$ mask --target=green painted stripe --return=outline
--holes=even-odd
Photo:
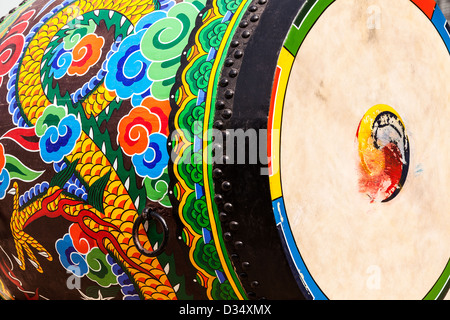
[[[214,76],[214,86],[213,84],[214,91],[212,92],[209,119],[205,119],[205,128],[209,129],[210,134],[208,137],[208,141],[212,141],[212,133],[214,118],[216,111],[216,103],[218,83],[221,77],[221,72],[224,66],[228,51],[225,49],[223,55],[215,57],[218,63],[217,71]],[[242,1],[240,8],[235,12],[239,12],[239,15],[234,26],[228,26],[232,28],[230,35],[226,41],[224,48],[230,48],[230,44],[234,36],[242,18],[252,1]],[[226,261],[227,267],[230,271],[234,282],[238,288],[240,294],[246,299],[248,299],[246,292],[242,286],[239,278],[234,270],[233,262],[229,259],[225,259]],[[208,165],[205,179],[209,180],[209,186],[214,186],[214,181],[212,171],[213,171],[212,158],[212,151],[213,145],[209,144],[207,153],[210,157],[207,161]],[[219,217],[219,211],[214,201],[212,203],[217,229],[219,235],[223,234],[221,223]],[[221,247],[223,252],[227,252],[223,237],[219,237]],[[210,198],[214,200],[215,193],[214,188],[210,187]]]
[[[320,16],[328,7],[335,0],[307,0],[299,12],[295,20],[287,37],[284,45],[289,52],[295,56],[309,31]]]
[[[436,282],[432,289],[431,289],[425,297],[424,300],[436,300],[443,299],[446,295],[448,291],[449,287],[450,269],[450,259],[444,270],[439,278]]]

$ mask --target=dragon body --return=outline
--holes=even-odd
[[[78,224],[86,235],[95,240],[98,246],[105,254],[109,253],[125,269],[144,299],[175,299],[176,295],[158,259],[146,257],[137,251],[132,235],[133,224],[138,215],[137,209],[124,184],[104,152],[86,132],[81,131],[72,152],[65,156],[66,169],[55,176],[46,192],[21,207],[19,205],[19,188],[17,182],[12,186],[15,191],[13,212],[10,224],[16,247],[20,267],[25,270],[25,254],[40,273],[44,271],[32,249],[49,260],[53,259],[50,253],[35,239],[24,231],[27,225],[44,216],[52,218],[61,216],[68,220]],[[97,14],[102,10],[121,14],[124,21],[133,26],[144,15],[154,11],[155,7],[152,0],[112,1],[89,1],[82,0],[73,2],[48,20],[39,30],[29,44],[23,56],[21,66],[17,76],[17,96],[23,117],[30,126],[35,125],[48,106],[54,104],[67,106],[69,113],[81,113],[86,118],[95,117],[108,108],[111,102],[116,100],[117,96],[113,91],[108,91],[102,81],[78,106],[78,110],[73,104],[63,100],[68,98],[53,95],[53,101],[49,100],[48,88],[44,88],[41,78],[41,68],[45,54],[45,50],[60,30],[64,28],[68,22],[90,13]],[[88,201],[74,197],[63,189],[65,183],[75,175],[88,189],[92,190]],[[151,246],[143,228],[140,229],[142,243],[151,250]]]
[[[123,184],[104,155],[86,135],[81,136],[73,153],[66,160],[73,165],[67,166],[66,171],[61,171],[60,181],[50,186],[47,192],[21,210],[19,206],[19,192],[17,183],[13,184],[16,191],[14,202],[14,209],[11,221],[11,228],[14,238],[21,268],[25,269],[24,251],[39,272],[43,272],[38,260],[31,250],[32,247],[49,260],[53,260],[51,254],[34,239],[24,231],[25,227],[32,222],[44,216],[54,218],[61,216],[79,225],[86,235],[95,240],[103,252],[111,254],[124,266],[139,288],[142,295],[145,299],[168,299],[175,297],[175,293],[164,271],[156,258],[148,258],[138,252],[133,242],[132,231],[134,221],[138,215],[135,207]],[[97,209],[91,204],[78,200],[64,192],[62,186],[68,178],[75,174],[92,186],[97,193],[103,193],[102,198],[103,207]],[[141,231],[142,243],[148,242],[145,232]],[[151,244],[147,243],[145,245],[151,248]]]

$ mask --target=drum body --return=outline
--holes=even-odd
[[[27,0],[0,23],[0,104],[6,113],[0,120],[0,296],[4,299],[146,299],[177,300],[340,299],[443,299],[447,293],[450,215],[445,212],[449,177],[447,144],[450,89],[445,78],[450,72],[450,27],[434,0],[375,1],[369,6],[360,1],[326,0],[126,0],[87,1],[83,0]]]

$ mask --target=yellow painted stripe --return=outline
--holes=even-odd
[[[271,163],[271,174],[269,177],[270,187],[272,196],[272,200],[282,197],[282,191],[280,171],[280,153],[282,118],[283,108],[287,86],[292,66],[294,62],[294,56],[283,47],[280,53],[278,65],[281,71],[278,83],[278,87],[276,90],[276,98],[273,97],[274,104],[271,106],[272,110],[272,126],[268,128],[271,132],[271,156],[272,154]]]
[[[240,300],[245,300],[234,280],[226,262],[224,253],[222,248],[219,244],[221,243],[217,231],[217,225],[215,220],[213,206],[211,197],[206,197],[207,206],[214,240],[217,245],[216,249],[224,271],[235,293]],[[209,128],[209,120],[211,109],[207,107],[212,105],[212,93],[214,90],[215,81],[210,81],[207,91],[205,114],[204,119],[205,119],[204,128]],[[222,39],[229,39],[234,26],[249,1],[243,1],[235,13],[229,25],[230,26],[226,31]],[[204,129],[203,138],[203,159],[208,159],[208,131]],[[214,75],[219,71],[220,63],[220,59],[216,59],[210,74]],[[217,53],[217,57],[222,57],[226,48],[225,43],[222,43]],[[205,193],[210,194],[210,187],[208,179],[204,179],[204,183]],[[203,161],[203,172],[208,173],[208,161]]]

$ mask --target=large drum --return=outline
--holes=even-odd
[[[28,0],[14,10],[0,24],[0,106],[4,109],[0,124],[0,296],[4,299],[160,299],[168,300],[351,299],[444,299],[448,291],[450,248],[450,165],[449,122],[450,26],[434,0],[335,0]]]

